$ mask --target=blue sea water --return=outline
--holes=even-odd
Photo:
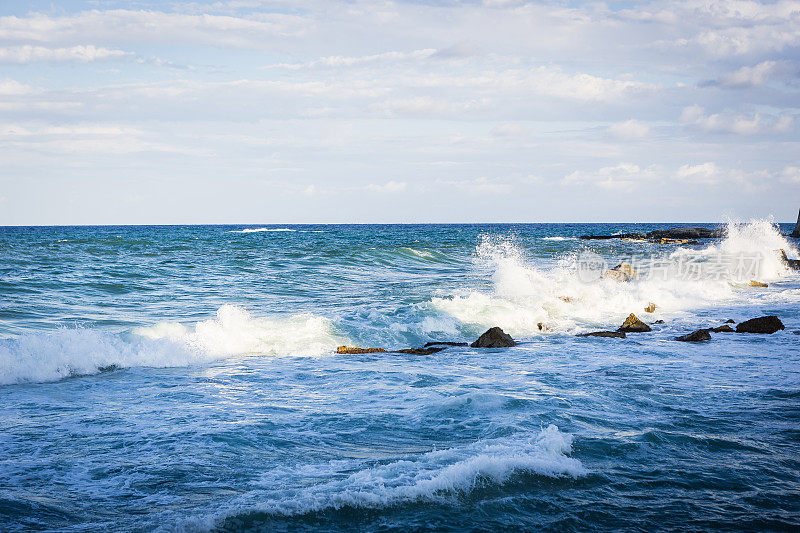
[[[796,256],[798,241],[786,238],[767,220],[729,226],[729,237],[692,244],[655,244],[620,240],[582,241],[577,235],[657,230],[665,224],[182,226],[0,228],[0,530],[242,531],[575,530],[798,530],[800,520],[800,275],[783,267],[776,250]],[[401,349],[435,341],[470,342],[490,326],[500,326],[520,343],[504,350],[454,347],[429,355],[386,353],[338,355],[337,345]],[[682,333],[764,315],[778,315],[787,328],[771,335],[718,333],[699,345],[674,341]],[[582,262],[589,252],[609,265],[632,260],[642,276],[627,283],[582,277]],[[619,339],[575,337],[577,333],[618,327],[633,312],[654,329]],[[750,279],[769,283],[767,288],[751,287]]]

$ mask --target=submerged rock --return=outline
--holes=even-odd
[[[692,333],[678,337],[674,340],[685,342],[700,342],[707,341],[711,339],[711,335],[707,329],[701,329]]]
[[[387,351],[382,348],[365,348],[345,346],[340,346],[336,349],[338,354],[359,354],[380,353],[384,353]]]
[[[424,348],[428,348],[434,346],[446,346],[453,347],[462,346],[466,346],[469,344],[465,342],[460,342],[438,341],[433,342],[429,342],[424,345]]]
[[[649,313],[653,313],[656,309],[657,307],[655,303],[650,302],[647,307],[644,308],[645,312]]]
[[[470,346],[474,348],[490,348],[511,347],[517,344],[510,335],[506,334],[500,327],[492,327],[484,333],[474,342]]]
[[[441,351],[445,349],[444,347],[430,347],[428,348],[416,348],[402,349],[393,351],[393,353],[397,353],[417,355],[430,355]]]
[[[733,332],[735,331],[731,326],[727,324],[723,324],[723,325],[713,328],[710,329],[710,331],[718,333],[725,332]]]
[[[747,333],[770,334],[774,333],[780,330],[784,330],[786,328],[777,316],[765,316],[748,320],[741,323],[736,326],[736,333]]]
[[[652,329],[646,324],[640,320],[632,312],[617,331],[622,332],[628,333],[641,332],[648,332]]]
[[[621,331],[595,331],[597,332],[582,333],[575,336],[582,337],[599,337],[620,338],[626,338],[626,334]]]

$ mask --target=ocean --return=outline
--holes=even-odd
[[[235,531],[798,530],[800,523],[800,274],[783,267],[777,249],[797,258],[798,241],[783,236],[792,226],[756,220],[729,226],[726,238],[667,244],[620,240],[584,241],[578,235],[642,232],[673,226],[668,224],[344,225],[0,227],[0,531]],[[337,346],[412,348],[434,341],[471,342],[494,325],[516,338],[516,347],[489,349],[456,346],[428,355],[388,353],[337,355]],[[716,333],[703,343],[677,342],[678,334],[766,315],[777,315],[787,328],[774,334]],[[576,337],[578,333],[616,329],[631,312],[651,326],[652,332],[628,334],[626,339]],[[599,277],[602,270],[622,262],[632,263],[640,275],[627,283]]]

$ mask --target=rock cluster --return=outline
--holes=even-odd
[[[648,233],[626,233],[611,235],[588,235],[580,236],[580,239],[591,240],[625,239],[632,240],[653,242],[663,244],[699,244],[697,239],[720,238],[725,237],[727,228],[681,227],[662,230],[655,230]]]

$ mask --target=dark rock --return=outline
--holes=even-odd
[[[584,240],[599,240],[622,239],[626,239],[643,240],[647,239],[647,235],[643,233],[625,233],[627,234],[603,235],[586,235],[578,237]]]
[[[711,229],[703,227],[679,227],[662,230],[656,230],[652,231],[647,234],[647,239],[690,239],[721,238],[726,236],[727,232],[727,228],[717,228]]]
[[[766,316],[748,320],[741,323],[736,326],[736,333],[747,333],[770,334],[774,333],[780,330],[784,330],[786,328],[777,316]]]
[[[701,329],[692,333],[678,337],[674,340],[685,342],[698,342],[707,341],[711,339],[711,335],[707,329]]]
[[[664,320],[659,319],[654,322],[656,324],[661,324],[665,323]]]
[[[646,324],[640,320],[632,313],[624,322],[623,325],[616,331],[629,333],[640,332],[648,332],[652,329]]]
[[[460,346],[466,346],[469,344],[465,342],[455,342],[444,341],[440,342],[429,342],[424,345],[424,349],[433,346],[449,346],[453,347]]]
[[[433,347],[429,348],[413,348],[396,350],[392,353],[397,353],[417,355],[430,355],[441,351],[445,349],[444,347],[438,347],[434,348]]]
[[[483,334],[474,342],[470,346],[474,348],[490,348],[511,347],[517,344],[510,335],[506,334],[500,327],[492,327]]]
[[[626,338],[626,333],[619,331],[598,331],[594,332],[584,333],[576,335],[578,337],[597,337],[622,338]]]
[[[734,324],[737,322],[732,319],[729,319],[724,322],[727,324]]]
[[[791,234],[790,233],[790,237],[800,238],[800,213],[799,211],[797,222]]]
[[[340,346],[336,349],[338,354],[359,354],[380,353],[384,353],[387,351],[382,348],[364,348],[344,346]]]
[[[787,266],[792,269],[796,270],[800,270],[800,260],[790,259],[787,256],[785,250],[781,249],[780,251],[781,253],[782,259]]]
[[[718,333],[725,332],[733,332],[735,331],[730,325],[726,324],[713,328],[711,328],[710,331]]]
[[[703,227],[679,227],[661,230],[655,230],[648,233],[624,233],[612,235],[583,235],[578,238],[585,240],[601,240],[618,239],[647,241],[664,244],[700,244],[696,239],[717,238],[725,237],[727,231],[726,228],[716,228],[712,229]]]

